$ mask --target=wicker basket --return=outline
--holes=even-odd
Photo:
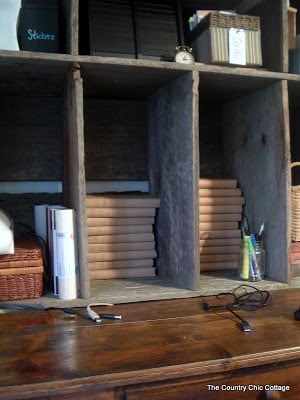
[[[0,257],[0,301],[27,299],[40,297],[42,295],[43,285],[44,260],[43,255],[43,251],[38,240],[33,236],[28,236],[15,240],[15,250],[14,254],[2,255]]]
[[[260,31],[260,17],[247,15],[233,14],[224,14],[217,12],[212,12],[205,16],[199,25],[199,30],[203,31],[208,28],[214,27],[215,28],[230,28],[243,29],[253,31]]]
[[[291,188],[291,237],[292,241],[300,241],[300,185],[292,185]],[[300,162],[295,162],[291,163],[291,168],[298,167],[300,166]]]
[[[258,67],[262,66],[261,34],[260,25],[260,17],[254,16],[235,14],[224,14],[217,12],[211,12],[203,18],[203,19],[188,36],[187,41],[192,48],[195,59],[197,62],[213,64],[230,65],[229,52],[229,34],[230,28],[243,29],[245,32],[245,41],[246,65],[252,67]]]

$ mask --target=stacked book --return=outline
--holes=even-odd
[[[199,192],[200,246],[200,253],[201,271],[208,271],[238,268],[241,240],[240,222],[242,217],[242,211],[244,200],[241,194],[241,190],[237,186],[236,180],[230,179],[200,179]]]
[[[153,231],[153,226],[155,219],[156,211],[160,204],[160,200],[153,196],[141,194],[136,195],[124,194],[117,195],[99,194],[95,194],[86,196],[87,227],[88,233],[88,259],[91,279],[104,279],[121,278],[146,277],[155,275],[154,260],[157,256],[155,245],[155,239]]]
[[[292,244],[291,242],[290,253],[290,261],[291,265],[299,265],[300,263],[300,243],[298,242],[293,242]]]
[[[294,185],[296,186],[291,186],[291,238],[293,242],[297,242],[300,241],[300,190],[299,192],[300,186],[298,185]],[[297,163],[294,163],[295,167]]]

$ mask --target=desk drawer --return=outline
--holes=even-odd
[[[299,400],[300,396],[300,389],[299,385],[300,375],[300,361],[296,362],[291,361],[290,363],[271,364],[266,366],[254,368],[254,367],[221,373],[189,378],[175,380],[162,383],[152,383],[126,388],[126,400],[152,400],[154,399],[165,400],[239,400],[242,398],[249,400],[277,399],[275,400]]]

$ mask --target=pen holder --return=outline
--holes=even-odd
[[[265,250],[262,241],[253,241],[250,236],[245,236],[242,245],[240,254],[239,269],[239,275],[242,280],[253,281],[251,282],[258,281],[264,279],[265,273]]]

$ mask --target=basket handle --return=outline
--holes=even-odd
[[[294,167],[300,166],[300,162],[294,162],[290,164],[292,169]]]

